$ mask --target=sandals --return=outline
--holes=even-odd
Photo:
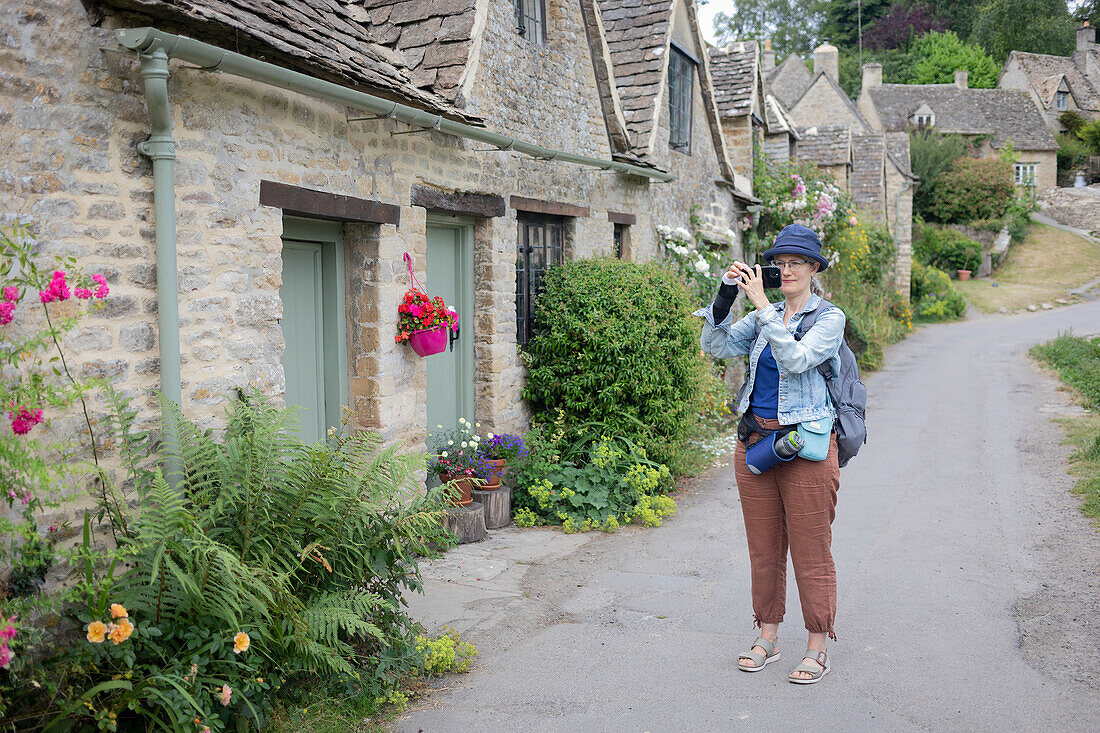
[[[767,664],[780,658],[780,653],[774,649],[778,641],[770,641],[760,636],[753,644],[749,651],[738,655],[739,660],[738,664],[739,669],[748,672],[757,672],[763,670]],[[745,666],[740,660],[741,658],[751,659],[755,664],[755,666]],[[751,650],[756,647],[764,648],[766,654],[761,654]]]
[[[803,662],[796,666],[788,678],[788,681],[795,684],[801,684],[805,685],[817,683],[830,671],[831,667],[827,661],[827,656],[825,651],[820,651],[808,649],[803,659],[812,659],[822,666],[816,668]],[[812,675],[806,678],[802,678],[794,677],[793,675],[800,672]]]

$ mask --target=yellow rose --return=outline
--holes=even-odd
[[[100,621],[93,621],[88,626],[86,636],[89,642],[96,643],[100,643],[104,642],[107,631],[106,625]]]
[[[238,632],[234,638],[234,646],[233,651],[238,654],[247,650],[250,645],[250,638],[248,634],[244,632]]]
[[[126,608],[120,604],[115,603],[110,606],[110,614],[113,619],[124,618],[128,618],[128,612]]]
[[[111,625],[108,635],[111,641],[116,645],[124,641],[130,637],[134,630],[134,625],[130,622],[128,618],[124,618],[116,624]]]

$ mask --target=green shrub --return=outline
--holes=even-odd
[[[913,261],[910,280],[910,297],[916,319],[922,321],[952,320],[961,317],[966,308],[966,301],[953,285],[948,274],[934,267]]]
[[[914,213],[925,218],[935,218],[933,207],[933,193],[935,186],[941,175],[948,171],[956,161],[969,153],[971,149],[970,143],[960,135],[942,133],[932,128],[924,128],[910,131],[910,159],[913,173],[920,178],[913,196]]]
[[[570,262],[549,271],[544,280],[545,288],[536,306],[536,327],[525,352],[529,370],[524,396],[531,403],[536,424],[561,419],[566,444],[588,435],[591,424],[599,424],[602,431],[645,447],[653,459],[676,470],[676,457],[700,411],[701,385],[699,325],[691,315],[695,298],[671,270],[657,263],[638,264],[602,258]]]
[[[1085,164],[1085,160],[1091,153],[1089,145],[1074,134],[1068,133],[1055,133],[1055,138],[1059,146],[1057,153],[1057,166],[1059,170],[1077,171]]]
[[[1061,379],[1081,392],[1086,407],[1093,410],[1100,410],[1100,337],[1086,338],[1075,336],[1071,333],[1062,333],[1052,341],[1033,347],[1030,353],[1058,371]]]
[[[850,282],[834,286],[829,299],[844,311],[846,318],[845,337],[862,371],[873,371],[882,367],[884,360],[884,347],[903,339],[911,327],[911,309],[898,292],[882,287],[873,288],[858,282]]]
[[[865,219],[857,225],[848,227],[830,241],[831,248],[838,253],[839,259],[829,271],[836,277],[841,277],[847,282],[877,285],[883,282],[894,263],[896,251],[896,244],[886,227],[869,219]]]
[[[957,160],[948,171],[940,176],[933,191],[932,202],[932,213],[941,221],[955,223],[966,223],[976,219],[1001,218],[1016,196],[1012,165],[1002,160],[990,159],[976,159],[965,157]]]
[[[1078,137],[1083,141],[1088,148],[1090,155],[1100,155],[1100,120],[1092,120],[1081,126],[1077,133]]]
[[[415,642],[417,651],[423,656],[422,668],[428,674],[440,675],[450,673],[464,673],[468,671],[473,661],[478,655],[477,649],[470,643],[462,641],[458,633],[453,627],[445,626],[441,635],[436,638],[417,635]]]
[[[981,263],[981,244],[953,229],[926,225],[919,228],[917,239],[914,245],[914,257],[922,263],[950,272],[960,269],[976,271]],[[996,225],[999,232],[1000,226],[999,220]]]
[[[1087,121],[1078,113],[1068,109],[1059,116],[1059,121],[1067,130],[1070,135],[1075,136]]]

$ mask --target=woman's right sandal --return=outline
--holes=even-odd
[[[821,666],[816,668],[803,662],[796,666],[788,678],[789,682],[796,684],[813,684],[819,681],[829,672],[831,668],[827,661],[827,656],[825,651],[819,651],[811,649],[807,649],[807,653],[803,657],[804,660],[809,659],[816,661]],[[801,672],[812,676],[804,678],[796,677],[794,675]]]
[[[770,641],[763,637],[760,637],[754,642],[750,651],[740,654],[738,666],[742,671],[751,672],[757,672],[763,669],[767,664],[780,658],[780,653],[774,649],[777,641]],[[755,666],[746,666],[740,659],[751,659],[755,664]],[[765,650],[766,654],[761,654],[752,650],[757,647],[759,647]]]

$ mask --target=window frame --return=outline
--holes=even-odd
[[[1059,111],[1067,111],[1069,108],[1069,91],[1056,91],[1055,100],[1055,108]]]
[[[566,217],[517,210],[516,308],[517,344],[524,345],[530,339],[534,318],[534,302],[541,290],[541,276],[551,267],[563,264],[565,259]],[[536,248],[540,250],[541,268],[532,268],[532,257]],[[531,233],[540,231],[539,242],[532,244]],[[532,274],[537,275],[532,286]]]
[[[670,44],[668,67],[669,124],[669,148],[690,155],[692,138],[692,120],[694,84],[697,62],[689,55],[675,45]],[[682,134],[683,140],[678,136]]]
[[[1038,164],[1034,162],[1018,162],[1014,164],[1014,182],[1018,185],[1032,187],[1036,186],[1038,168]]]
[[[925,129],[934,127],[934,122],[935,118],[934,114],[920,114],[914,116],[914,124],[919,129]]]
[[[546,29],[546,0],[513,0],[517,35],[538,45],[546,45],[547,36]],[[533,23],[536,31],[535,38],[531,38],[529,23]],[[537,17],[531,14],[531,12],[537,13]]]

